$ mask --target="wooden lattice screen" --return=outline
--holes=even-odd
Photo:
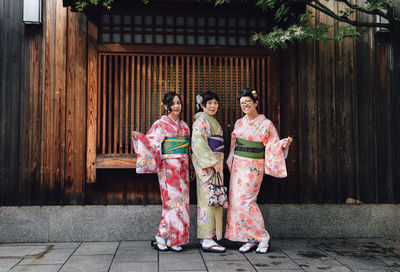
[[[97,156],[124,155],[133,153],[130,137],[130,131],[135,130],[146,132],[154,121],[162,115],[161,99],[167,90],[176,90],[182,97],[184,104],[183,120],[191,124],[195,113],[195,96],[206,90],[214,90],[219,96],[221,101],[218,116],[219,121],[225,125],[226,138],[229,136],[230,128],[239,117],[240,113],[236,98],[239,91],[245,87],[257,88],[261,96],[266,93],[266,80],[269,61],[267,57],[246,57],[176,56],[100,53],[99,58],[99,82],[97,111],[98,115],[97,134]],[[265,99],[261,97],[261,101],[265,105]]]
[[[95,160],[88,166],[98,168],[131,168],[135,167],[136,158],[131,143],[131,131],[136,130],[144,133],[150,128],[151,124],[164,113],[160,103],[165,92],[175,90],[181,95],[184,102],[183,112],[181,118],[191,126],[195,112],[195,96],[207,90],[214,90],[220,97],[220,107],[217,117],[224,129],[226,143],[230,142],[230,134],[236,120],[242,115],[236,99],[238,92],[245,87],[256,88],[261,98],[260,110],[264,113],[271,88],[271,61],[270,56],[223,56],[189,55],[168,55],[117,53],[99,53],[97,61],[97,96],[93,111],[97,116],[95,125],[96,137]]]

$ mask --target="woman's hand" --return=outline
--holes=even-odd
[[[284,139],[283,138],[283,143],[282,147],[286,149],[287,148],[290,146],[293,140],[293,139],[292,137],[288,137]]]
[[[211,167],[217,172],[222,172],[223,171],[222,164],[217,162],[216,164]]]
[[[190,168],[189,171],[189,176],[191,181],[195,180],[196,176],[195,174],[195,170],[192,168]]]
[[[138,139],[137,135],[135,131],[133,131],[132,133],[132,137],[135,141],[136,140]]]

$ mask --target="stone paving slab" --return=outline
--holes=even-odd
[[[1,246],[0,249],[0,256],[3,257],[18,257],[23,258],[30,255],[36,255],[41,253],[45,251],[51,247],[51,246],[47,245],[43,245],[33,246],[35,245],[23,246],[16,245],[12,246]]]
[[[335,260],[331,259],[327,259],[323,260],[317,259],[318,260],[313,259],[305,260],[307,259],[304,259],[300,260],[295,260],[295,261],[304,271],[311,272],[323,271],[330,272],[351,272],[351,270],[343,265],[343,264]]]
[[[180,253],[171,251],[159,252],[150,246],[150,241],[93,242],[0,244],[0,272],[13,271],[36,272],[130,272],[141,271],[145,272],[176,271],[250,271],[293,272],[297,271],[316,272],[347,272],[351,271],[362,272],[400,272],[400,245],[398,241],[386,239],[372,238],[365,239],[273,239],[270,251],[266,254],[256,254],[254,250],[248,253],[243,254],[237,251],[241,243],[235,243],[225,240],[220,241],[221,245],[227,247],[227,251],[223,253],[211,253],[202,251],[197,240],[184,247],[184,251]]]
[[[114,262],[124,263],[125,262],[138,262],[143,261],[147,262],[156,261],[158,260],[158,252],[152,249],[148,250],[149,249],[140,249],[142,250],[131,251],[133,250],[125,251],[121,251],[119,250],[116,254],[114,260]]]
[[[201,253],[205,261],[246,261],[246,257],[241,253],[238,250],[228,249],[225,251],[227,252],[221,253],[204,252],[202,251]]]
[[[36,265],[40,264],[41,265],[60,264],[64,264],[69,258],[73,253],[75,249],[52,249],[47,252],[43,252],[43,254],[41,254],[34,256],[28,256],[19,263],[19,265]]]
[[[180,254],[178,253],[174,254],[159,254],[159,271],[179,271],[200,270],[206,270],[205,265],[200,253],[194,254]]]
[[[88,255],[84,256],[72,256],[64,265],[59,272],[71,272],[75,271],[80,272],[84,271],[85,272],[108,272],[112,262],[114,255]]]
[[[245,272],[252,271],[256,271],[250,262],[246,261],[206,261],[206,263],[208,271],[212,272],[227,271],[243,271],[241,272],[247,271]]]
[[[81,244],[74,254],[75,255],[90,255],[109,254],[115,254],[117,248],[119,243],[117,242],[87,242]]]
[[[272,255],[275,257],[271,258],[270,258],[269,254],[257,254],[254,252],[250,253],[247,253],[246,256],[249,261],[258,269],[269,269],[280,270],[295,269],[299,269],[299,267],[294,260],[290,258],[287,256],[280,256],[279,258],[275,258],[276,254]]]
[[[352,270],[372,269],[377,270],[382,269],[386,269],[387,265],[379,260],[373,257],[368,257],[348,256],[340,256],[336,258],[336,259],[344,265]]]
[[[158,262],[156,261],[154,262],[136,262],[116,263],[114,261],[110,269],[110,272],[151,272],[158,271]]]
[[[7,259],[0,259],[0,272],[3,272],[8,271],[22,260],[19,258],[9,258]]]
[[[18,265],[9,271],[12,272],[27,272],[25,271],[34,272],[58,272],[62,265],[58,264],[60,265]]]

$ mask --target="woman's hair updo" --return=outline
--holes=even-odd
[[[169,114],[172,110],[171,107],[173,104],[174,97],[177,96],[182,104],[182,100],[179,94],[174,91],[172,92],[168,91],[164,96],[162,102],[164,104],[162,105],[167,107],[167,111]]]
[[[198,111],[200,112],[204,111],[203,110],[200,105],[206,106],[207,102],[213,99],[215,99],[218,103],[219,101],[218,95],[215,92],[211,91],[207,91],[202,94],[197,95],[196,98],[196,106]]]
[[[240,103],[240,99],[243,97],[250,97],[255,104],[258,100],[258,95],[255,89],[246,88],[239,92],[237,98]]]

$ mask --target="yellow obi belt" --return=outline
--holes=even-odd
[[[189,141],[188,137],[184,136],[176,136],[172,137],[165,137],[164,141],[162,143],[162,154],[188,154],[189,148]]]
[[[244,140],[238,138],[236,141],[234,150],[234,154],[238,156],[254,159],[264,159],[265,155],[265,147],[262,142],[257,142]]]

